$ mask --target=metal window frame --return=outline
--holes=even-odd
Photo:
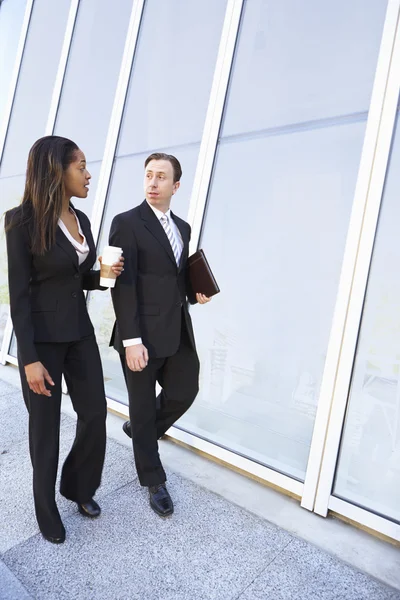
[[[237,39],[239,34],[242,13],[246,0],[228,0],[215,69],[204,127],[188,213],[188,221],[192,227],[190,246],[190,252],[196,251],[200,238],[203,219],[207,201],[207,197],[215,158],[217,150],[219,133],[223,117],[225,104],[235,52]]]
[[[346,518],[360,525],[394,540],[400,543],[400,525],[397,524],[388,519],[377,515],[367,510],[335,497],[330,496],[328,507],[330,512]]]
[[[92,210],[91,221],[92,231],[95,243],[98,243],[104,211],[105,211],[108,192],[118,141],[132,71],[134,67],[134,60],[136,52],[143,13],[144,12],[145,0],[133,0],[131,13],[120,70],[106,141],[96,194]]]
[[[59,64],[53,89],[52,99],[51,100],[47,122],[44,135],[52,135],[55,127],[56,119],[66,71],[73,38],[74,30],[79,8],[80,0],[71,0],[69,12],[66,25],[63,44],[60,57]]]
[[[339,331],[334,332],[337,356],[336,362],[331,364],[332,374],[330,388],[319,408],[325,421],[320,416],[313,455],[311,459],[309,475],[314,477],[309,489],[316,494],[303,498],[302,507],[308,500],[310,508],[324,517],[330,509],[350,518],[357,517],[358,522],[396,539],[400,539],[398,526],[365,510],[331,496],[348,398],[364,302],[383,192],[395,123],[400,86],[400,4],[399,0],[390,0],[388,8],[370,115],[357,188],[351,228],[345,258],[337,309],[334,322]],[[305,493],[309,491],[305,485]]]
[[[33,8],[34,0],[27,0],[25,11],[22,23],[20,36],[12,75],[10,85],[8,99],[5,110],[5,116],[3,121],[0,125],[0,167],[3,154],[9,125],[11,117],[18,81],[20,71],[27,38],[28,34],[30,21]]]
[[[312,439],[301,506],[309,510],[313,510],[320,485],[326,485],[326,467],[329,471],[328,479],[333,479],[333,469],[336,463],[336,454],[327,461],[326,452],[330,454],[332,450],[327,442],[328,437],[332,436],[333,426],[336,431],[339,424],[333,425],[334,413],[338,418],[337,406],[340,402],[342,418],[339,426],[341,430],[350,380],[348,376],[347,386],[339,383],[339,372],[345,371],[350,375],[354,356],[349,351],[344,352],[346,332],[349,326],[350,306],[352,311],[353,330],[358,331],[366,282],[363,288],[356,291],[354,279],[358,261],[362,255],[369,266],[372,248],[360,247],[360,241],[365,232],[367,214],[371,214],[371,203],[380,203],[387,163],[389,156],[390,142],[394,119],[394,113],[387,104],[389,75],[393,69],[393,50],[396,38],[400,7],[400,0],[389,0],[382,36],[364,141],[345,249],[335,309],[332,324]],[[328,499],[325,495],[325,508],[322,509],[320,496],[318,513],[327,515]],[[354,294],[358,294],[357,312],[354,312]],[[386,131],[386,139],[382,138],[383,129]]]

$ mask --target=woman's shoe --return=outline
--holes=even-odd
[[[54,544],[59,544],[64,543],[66,536],[65,531],[64,527],[60,534],[54,535],[47,535],[42,532],[41,532],[43,537],[48,541]]]

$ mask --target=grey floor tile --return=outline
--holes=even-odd
[[[22,401],[22,396],[21,389],[7,382],[0,378],[0,389],[1,393],[0,402],[0,411],[5,404],[10,402],[17,401],[17,398],[21,398]],[[7,400],[8,395],[13,398]]]
[[[292,539],[288,534],[175,475],[170,475],[169,487],[175,502],[175,514],[170,518],[162,520],[152,512],[148,505],[147,493],[134,482],[115,493],[108,495],[102,504],[103,511],[100,519],[93,521],[86,520],[79,515],[72,515],[67,522],[67,541],[61,546],[55,547],[36,536],[25,543],[8,551],[4,556],[4,560],[33,596],[41,599],[95,600],[231,600],[248,584],[252,581],[263,566],[273,559]]]
[[[5,389],[6,384],[0,380],[0,454],[4,453],[8,453],[12,445],[17,444],[24,440],[28,440],[28,413],[24,403],[21,391],[8,385]],[[74,423],[67,415],[61,414],[61,424]],[[11,393],[4,393],[4,390],[9,388],[14,391]]]
[[[240,597],[240,600],[386,600],[400,600],[400,592],[386,586],[307,543],[300,540],[294,540],[264,571]]]
[[[13,446],[4,454],[0,454],[0,553],[5,551],[34,535],[38,532],[34,511],[32,492],[32,472],[27,439]],[[111,492],[133,480],[136,476],[133,463],[132,452],[127,448],[112,440],[108,440],[106,457],[103,474],[102,484],[98,491],[96,498],[100,500]],[[59,474],[64,460],[72,444],[75,432],[75,421],[66,415],[62,415],[62,421],[60,441],[60,451]],[[76,512],[76,505],[64,498],[57,492],[57,503],[62,519]]]
[[[19,581],[14,575],[0,559],[0,600],[33,600],[31,595],[29,594]]]
[[[12,445],[20,442],[25,439],[28,439],[28,413],[22,399],[19,399],[22,401],[15,403],[11,403],[5,408],[0,408],[0,454],[8,452]]]

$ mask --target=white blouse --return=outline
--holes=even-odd
[[[77,253],[79,264],[80,265],[85,261],[88,255],[89,251],[89,247],[86,239],[82,231],[79,220],[75,212],[71,208],[70,211],[75,217],[80,235],[83,237],[83,243],[79,242],[73,238],[66,226],[60,218],[58,224],[61,229],[67,238],[71,243],[74,247]]]

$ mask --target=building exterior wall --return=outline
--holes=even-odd
[[[201,362],[201,391],[195,403],[170,434],[300,496],[303,507],[325,515],[331,509],[400,541],[400,327],[397,308],[400,303],[400,280],[397,274],[397,210],[399,138],[396,129],[400,75],[400,0],[356,0],[326,4],[315,0],[274,2],[264,0],[118,0],[118,10],[108,0],[4,0],[0,5],[0,211],[17,204],[22,194],[27,153],[36,138],[53,133],[72,138],[84,149],[93,178],[89,200],[76,202],[91,218],[99,250],[106,244],[112,216],[142,202],[142,173],[145,156],[158,149],[177,155],[183,166],[182,186],[174,200],[174,211],[193,225],[192,249],[204,247],[222,291],[207,308],[191,310]],[[117,354],[108,345],[114,316],[109,293],[89,293],[88,305],[100,346],[110,406],[126,412],[127,397]],[[8,308],[4,238],[1,242],[0,319],[3,361],[15,362],[16,348]]]

